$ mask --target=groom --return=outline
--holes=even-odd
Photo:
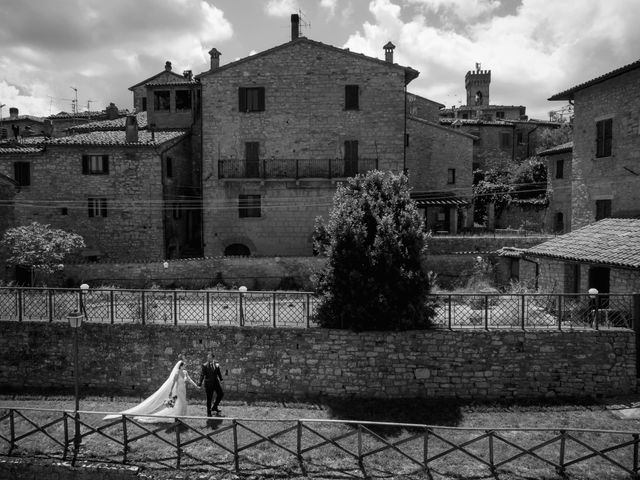
[[[207,416],[211,417],[212,411],[218,414],[220,413],[218,406],[224,395],[221,383],[223,380],[219,364],[214,361],[214,354],[210,351],[207,355],[207,361],[202,365],[199,386],[201,386],[204,380],[207,402]],[[215,401],[212,409],[212,402],[214,391],[216,395]]]

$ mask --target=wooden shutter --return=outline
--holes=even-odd
[[[100,204],[100,213],[102,217],[107,217],[107,199],[105,198],[103,198],[99,200]]]
[[[258,87],[258,110],[260,111],[264,111],[265,109],[265,89],[264,87],[260,87],[259,89]]]
[[[104,155],[102,156],[103,168],[103,172],[104,174],[108,174],[109,172],[109,157],[108,155]]]
[[[90,160],[89,159],[89,155],[82,155],[82,174],[86,174],[85,175],[89,174],[90,165],[89,167]]]
[[[93,209],[94,199],[89,198],[91,199],[88,199],[88,215],[89,217],[93,217],[94,215],[94,211]]]

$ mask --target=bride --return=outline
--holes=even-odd
[[[105,416],[102,420],[107,420],[119,418],[124,414],[129,415],[135,415],[134,419],[140,422],[146,423],[171,422],[172,418],[142,416],[145,414],[160,415],[170,417],[183,416],[187,414],[187,409],[188,405],[186,391],[186,382],[188,381],[196,388],[200,388],[190,377],[185,367],[184,356],[173,368],[168,378],[158,390],[138,405],[122,412]]]

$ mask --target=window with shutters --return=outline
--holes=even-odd
[[[595,221],[600,220],[606,218],[611,218],[611,203],[612,203],[610,199],[604,199],[602,200],[596,200],[596,216]]]
[[[30,186],[30,162],[14,162],[14,177],[16,182],[21,186]]]
[[[596,157],[609,157],[612,153],[612,118],[607,119],[596,122]]]
[[[345,85],[345,110],[359,110],[359,85]]]
[[[511,134],[509,133],[504,132],[500,134],[501,143],[501,147],[505,148],[510,147],[511,147]]]
[[[159,111],[165,111],[170,110],[170,91],[166,90],[167,91],[154,91],[154,110]]]
[[[100,175],[109,173],[109,155],[82,155],[82,173],[86,175]]]
[[[261,217],[261,195],[239,195],[239,218]]]
[[[456,169],[453,168],[449,168],[447,174],[447,184],[455,184],[456,182]]]
[[[88,198],[88,217],[107,217],[107,198]]]
[[[344,142],[344,176],[348,177],[353,176],[359,173],[358,168],[358,140],[348,140]]]
[[[265,110],[265,87],[239,87],[239,112],[256,112]]]
[[[176,90],[175,95],[176,110],[178,111],[187,110],[191,110],[191,90]]]

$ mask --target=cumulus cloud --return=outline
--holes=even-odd
[[[0,52],[0,99],[2,103],[14,105],[26,113],[44,115],[70,109],[71,86],[77,87],[81,105],[86,105],[86,101],[93,100],[93,108],[100,109],[115,99],[124,108],[130,107],[131,99],[127,88],[145,78],[162,70],[166,60],[172,60],[179,73],[196,65],[207,65],[207,51],[217,43],[232,38],[233,29],[222,10],[203,0],[113,0],[109,2],[98,0],[57,0],[53,2],[24,0],[3,11],[3,27],[0,31],[0,38],[3,48]],[[7,85],[20,85],[27,91],[44,93],[44,98],[29,101]],[[38,84],[37,78],[47,79],[49,86]],[[34,111],[34,103],[41,105]]]
[[[464,75],[479,62],[483,69],[492,69],[491,104],[526,105],[529,115],[544,118],[550,109],[560,107],[557,102],[546,102],[549,96],[638,59],[636,47],[640,41],[640,31],[633,24],[640,14],[640,4],[633,0],[621,0],[606,4],[597,0],[582,0],[579,5],[568,1],[522,0],[521,4],[510,12],[492,15],[486,15],[499,7],[498,2],[477,0],[473,1],[411,0],[412,6],[419,3],[421,8],[408,18],[407,3],[396,0],[372,0],[368,6],[374,20],[364,23],[359,31],[351,35],[344,46],[375,57],[382,57],[382,47],[389,39],[396,45],[395,62],[415,68],[421,72],[420,77],[409,85],[410,90],[450,106],[465,100]],[[454,15],[467,15],[477,20],[455,27],[428,14],[444,10]]]
[[[290,15],[298,11],[298,2],[295,0],[269,0],[265,7],[265,10],[268,15],[278,17],[285,17]]]
[[[330,16],[332,16],[335,14],[335,10],[337,5],[337,0],[321,0],[320,5],[321,7],[326,8],[329,12]]]

